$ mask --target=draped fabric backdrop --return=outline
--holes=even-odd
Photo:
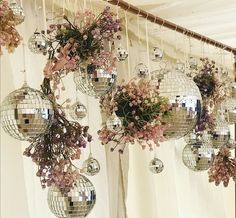
[[[120,155],[116,152],[111,153],[109,147],[102,146],[97,138],[96,132],[100,127],[103,119],[100,115],[98,100],[78,93],[79,100],[87,106],[89,116],[81,123],[90,126],[90,131],[95,139],[92,145],[92,154],[101,163],[101,172],[96,176],[89,178],[95,186],[97,194],[97,202],[93,210],[87,217],[92,218],[201,218],[232,218],[234,214],[234,183],[230,183],[228,188],[218,187],[208,183],[207,172],[194,173],[183,166],[181,155],[185,143],[183,139],[175,141],[169,141],[161,144],[161,147],[157,149],[157,155],[164,163],[166,169],[159,175],[154,175],[149,172],[148,165],[153,156],[153,152],[143,151],[139,145],[129,145],[125,150],[124,154]],[[51,218],[55,217],[49,210],[47,204],[47,190],[41,190],[39,179],[35,176],[36,168],[29,158],[23,156],[22,154],[28,143],[18,141],[5,134],[1,128],[1,218]],[[5,50],[1,60],[1,101],[10,92],[22,86],[23,82],[23,75],[20,71],[23,67],[22,47],[21,46],[12,54],[8,54]],[[130,74],[127,68],[127,63],[119,63],[118,69],[120,81],[123,77],[128,81],[134,73],[133,69],[140,59],[147,64],[146,45],[138,46],[133,23],[130,32],[129,48]],[[43,67],[46,61],[46,57],[32,54],[26,47],[26,60],[27,80],[29,85],[34,88],[39,89],[43,76]],[[24,0],[23,4],[26,15],[26,21],[18,28],[26,42],[36,28],[36,22],[34,8],[34,1]],[[74,103],[76,99],[76,93],[72,75],[68,75],[65,81],[66,90],[62,95],[62,100],[69,96]],[[90,150],[86,147],[80,161],[76,163],[79,167],[88,156]],[[155,64],[151,62],[151,69],[155,71]],[[155,44],[155,39],[150,38],[150,43]],[[121,43],[126,47],[125,37]],[[42,10],[39,10],[39,17],[42,17]],[[170,52],[170,45],[165,47]],[[176,54],[169,52],[169,56]]]

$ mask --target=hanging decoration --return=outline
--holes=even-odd
[[[128,57],[128,53],[126,49],[125,49],[120,45],[116,50],[116,55],[119,61],[125,61]]]
[[[48,31],[48,36],[49,50],[48,48],[49,59],[44,69],[45,76],[53,81],[55,87],[60,83],[61,77],[72,71],[79,71],[77,82],[78,89],[87,94],[99,96],[109,90],[109,88],[113,85],[116,78],[114,75],[115,67],[115,63],[117,60],[107,48],[107,42],[112,41],[116,39],[120,39],[120,35],[116,35],[120,30],[120,21],[116,17],[114,13],[110,11],[110,7],[107,7],[96,17],[94,13],[88,10],[81,12],[78,11],[72,23],[67,16],[64,16],[65,23],[61,24],[50,24]],[[99,93],[95,94],[97,90]]]
[[[28,43],[28,48],[29,48],[31,52],[38,54],[45,54],[47,53],[47,49],[48,45],[46,36],[42,33],[35,31],[33,35],[29,38]]]
[[[70,108],[70,109],[69,113],[72,119],[76,120],[80,120],[86,117],[87,115],[87,108],[79,101],[75,102]]]
[[[95,189],[93,185],[89,179],[82,175],[80,175],[72,189],[67,193],[61,192],[61,191],[58,187],[54,186],[50,187],[48,191],[48,198],[47,196],[48,205],[51,211],[56,217],[61,218],[65,218],[86,217],[90,212],[93,208],[96,202],[96,194]]]
[[[98,174],[100,171],[100,165],[97,159],[93,158],[92,154],[90,152],[90,154],[88,158],[88,159],[85,160],[82,167],[82,172],[87,175],[89,176],[93,176]]]
[[[192,56],[189,56],[187,62],[188,60],[188,65],[191,71],[192,70],[197,70],[198,68],[198,62],[196,58]]]
[[[215,182],[216,185],[218,185],[222,182],[225,187],[227,187],[231,177],[236,183],[236,158],[232,158],[231,155],[231,153],[227,147],[228,146],[222,146],[219,151],[214,160],[213,164],[209,170],[208,172],[209,176],[209,182]]]
[[[55,186],[64,192],[69,192],[73,185],[80,175],[76,168],[73,164],[72,161],[80,158],[81,149],[86,147],[89,142],[91,142],[92,138],[88,131],[88,126],[83,127],[79,123],[75,122],[68,121],[65,117],[65,113],[60,105],[56,103],[55,97],[52,92],[50,85],[50,80],[45,77],[42,87],[44,94],[48,96],[50,100],[53,104],[54,114],[54,119],[51,126],[45,134],[39,137],[32,140],[30,146],[25,149],[24,153],[27,157],[31,157],[32,161],[38,166],[38,170],[36,174],[40,179],[41,184],[43,188],[52,186]]]
[[[135,68],[135,75],[139,78],[147,78],[149,72],[148,67],[143,63],[141,62],[137,64]]]
[[[106,126],[109,131],[116,133],[116,132],[120,132],[122,129],[122,120],[115,114],[117,113],[113,113],[106,121]]]
[[[0,2],[0,33],[1,31],[0,38],[0,55],[2,55],[2,47],[5,47],[8,51],[9,52],[13,52],[15,48],[17,48],[19,45],[22,38],[16,29],[17,28],[15,28],[18,23],[10,6],[8,2],[8,1],[3,0],[1,1]]]
[[[209,169],[209,168],[212,164],[215,156],[214,149],[209,145],[207,141],[205,141],[202,135],[199,135],[195,133],[190,133],[187,139],[187,144],[184,148],[182,154],[182,159],[185,166],[190,169],[194,171],[201,171]]]
[[[160,79],[151,82],[156,86],[159,87],[160,95],[164,97],[169,99],[170,105],[171,103],[170,114],[165,120],[169,126],[167,130],[166,130],[164,134],[167,138],[172,139],[177,139],[182,137],[186,135],[194,129],[199,115],[201,110],[201,102],[202,100],[200,92],[196,84],[183,73],[180,71],[175,70],[171,70],[160,77]],[[157,76],[153,76],[153,78],[158,78]]]
[[[119,131],[115,131],[111,130],[110,126],[104,125],[102,129],[98,131],[99,137],[103,145],[112,142],[116,143],[116,146],[121,145],[125,146],[127,142],[128,143],[133,143],[136,141],[141,144],[143,148],[147,146],[151,149],[153,148],[153,143],[157,145],[161,142],[165,140],[163,133],[167,128],[168,124],[163,122],[163,118],[168,116],[168,112],[169,108],[168,101],[166,98],[159,96],[159,92],[157,88],[151,87],[150,82],[143,80],[138,81],[140,82],[135,82],[131,81],[130,83],[117,86],[116,90],[111,93],[107,94],[101,98],[100,102],[100,106],[103,112],[107,114],[108,116],[114,113],[122,120],[122,129]],[[114,151],[114,148],[110,149]],[[122,148],[120,151],[122,152]]]
[[[155,62],[160,62],[163,58],[163,51],[158,47],[153,47],[151,54],[151,60]]]
[[[155,157],[150,161],[149,166],[150,173],[151,172],[154,174],[158,174],[162,172],[164,168],[164,164],[163,163],[159,158]]]
[[[25,82],[22,88],[16,90],[10,93],[3,101],[1,105],[1,124],[5,132],[11,136],[19,140],[33,140],[34,138],[39,137],[47,131],[50,126],[52,122],[54,112],[52,104],[46,96],[41,92],[35,89],[30,88]]]
[[[24,22],[25,16],[25,14],[23,8],[14,0],[10,0],[10,2],[9,6],[13,13],[15,23],[17,24],[15,25],[18,25]]]

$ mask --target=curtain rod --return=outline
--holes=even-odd
[[[226,45],[220,42],[205,36],[198,33],[185,28],[181,26],[166,20],[160,17],[154,15],[131,4],[127,3],[126,1],[120,0],[104,0],[113,5],[114,5],[118,6],[124,10],[129,12],[140,16],[154,23],[158,24],[167,28],[175,31],[190,37],[194,38],[203,42],[222,49],[223,50],[230,52],[236,55],[236,48]]]

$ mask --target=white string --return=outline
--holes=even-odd
[[[74,15],[76,16],[77,11],[78,1],[76,0],[74,2]]]
[[[146,46],[147,56],[148,70],[148,74],[149,80],[151,80],[150,65],[150,60],[149,45],[149,41],[148,26],[148,21],[146,18],[145,26],[146,40]]]
[[[90,122],[89,111],[89,98],[87,95],[87,118],[88,126],[90,126]],[[91,142],[89,142],[89,156],[93,155],[92,154],[92,151]]]
[[[63,15],[65,15],[65,0],[63,0],[63,5],[62,12],[63,10]]]
[[[140,28],[139,15],[137,15],[137,22],[138,36],[138,41],[139,45],[141,45],[140,34]]]
[[[86,0],[84,0],[83,6],[85,11],[86,7],[87,9],[87,5],[86,2],[87,4]]]
[[[23,9],[23,0],[20,1],[20,5]]]
[[[129,80],[131,76],[130,69],[130,59],[129,46],[129,42],[128,27],[128,22],[127,15],[127,11],[125,11],[125,25],[126,39],[126,45],[127,49],[126,47],[128,54],[129,54],[127,58],[128,70],[128,74]]]
[[[23,84],[26,85],[27,83],[27,79],[26,68],[26,64],[25,49],[25,44],[23,40],[22,47],[23,61],[23,70],[22,71],[24,78]]]
[[[55,6],[55,0],[52,0],[52,9],[51,7],[52,13],[52,21],[53,23],[54,19],[55,14],[54,16]]]
[[[46,11],[46,7],[45,0],[43,0],[43,11],[44,25],[45,35],[47,38],[47,22]]]

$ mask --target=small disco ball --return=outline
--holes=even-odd
[[[47,52],[47,49],[48,45],[47,40],[45,35],[39,32],[34,32],[34,34],[29,38],[28,43],[28,48],[29,48],[31,52],[39,54],[39,53],[43,53],[43,54]]]
[[[93,176],[99,173],[100,171],[100,165],[98,161],[99,160],[97,160],[90,155],[88,159],[84,161],[83,165],[82,169],[83,167],[83,173],[84,173],[89,176]]]
[[[76,120],[80,120],[86,117],[87,113],[87,109],[86,108],[82,103],[78,101],[79,102],[74,103],[71,107],[69,113],[72,119]]]
[[[197,59],[191,56],[188,58],[188,64],[190,69],[195,70],[197,70],[198,66],[198,64]]]
[[[222,107],[225,113],[225,117],[226,121],[230,124],[235,124],[236,122],[236,98],[231,97],[226,99],[225,99],[222,104]]]
[[[139,63],[135,68],[135,73],[138,77],[139,78],[146,78],[148,74],[148,67],[143,63]]]
[[[2,126],[6,133],[15,138],[19,140],[28,140],[36,137],[44,133],[48,128],[51,124],[54,112],[52,104],[45,95],[41,92],[35,89],[30,88],[25,84],[23,87],[12,92],[6,97],[2,103],[1,108],[1,122]]]
[[[161,61],[163,57],[163,51],[159,48],[158,47],[154,47],[152,50],[151,56],[151,60],[157,62]]]
[[[183,64],[181,61],[177,60],[176,64],[175,65],[175,70],[180,72],[184,72],[185,68],[184,62]]]
[[[57,187],[53,186],[49,188],[47,197],[48,205],[51,211],[56,217],[61,218],[82,218],[87,216],[90,212],[94,206],[96,202],[96,194],[95,189],[93,185],[89,179],[82,175],[81,174],[79,178],[76,182],[73,188],[67,193],[62,193]]]
[[[116,55],[119,60],[119,61],[123,61],[127,59],[128,58],[128,54],[127,50],[122,47],[118,47],[116,53]]]
[[[184,148],[182,154],[182,159],[185,166],[194,171],[201,171],[209,169],[209,168],[212,164],[215,156],[214,149],[213,149],[206,143],[200,140],[196,140],[195,142],[188,143]]]
[[[217,149],[226,144],[228,144],[228,143],[230,139],[230,129],[227,122],[226,121],[224,115],[218,115],[217,118],[215,130],[211,131],[212,139],[212,147]]]
[[[113,132],[118,132],[122,130],[122,120],[114,113],[107,119],[106,123],[107,129]]]
[[[149,169],[152,173],[157,174],[162,172],[164,168],[164,166],[163,162],[159,159],[155,157],[155,158],[150,161],[149,165]]]
[[[201,105],[202,99],[201,94],[196,84],[182,72],[175,70],[165,73],[162,80],[157,82],[157,86],[159,86],[160,96],[168,98],[171,107],[170,114],[168,118],[166,118],[166,122],[169,124],[169,128],[164,132],[165,136],[169,139],[177,139],[182,137],[186,135],[194,129],[199,115],[201,110]]]
[[[89,65],[81,65],[79,69],[79,70],[74,73],[74,80],[78,89],[79,90],[83,93],[96,98],[103,96],[105,94],[115,85],[117,77],[117,72],[115,68],[110,72],[108,72],[101,68],[98,68],[92,64],[87,64]]]
[[[18,5],[16,1],[11,1],[13,2],[10,2],[9,6],[13,13],[15,21],[17,25],[23,23],[25,18],[25,14],[22,7],[19,5]]]

